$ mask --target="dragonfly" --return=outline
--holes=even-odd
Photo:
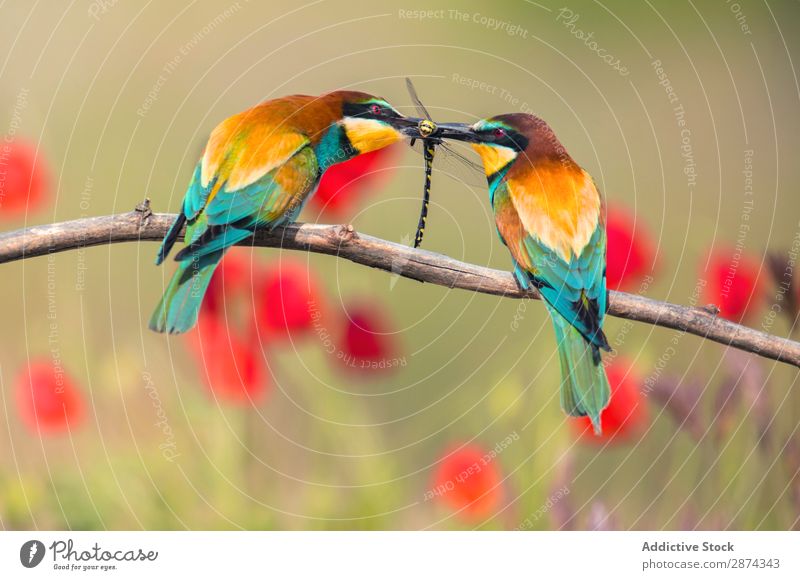
[[[411,80],[406,77],[406,85],[410,96],[415,105],[419,117],[425,117],[417,124],[423,148],[422,150],[425,164],[425,179],[423,189],[423,199],[413,247],[417,248],[421,245],[424,235],[428,213],[430,197],[431,180],[433,163],[437,147],[451,157],[465,165],[471,170],[483,175],[483,168],[478,164],[470,160],[444,142],[436,135],[439,133],[437,125],[420,99]],[[410,143],[413,149],[417,139],[413,138]]]

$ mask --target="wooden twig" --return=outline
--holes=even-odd
[[[510,273],[461,262],[437,253],[412,248],[355,232],[351,226],[340,226],[296,223],[269,231],[262,230],[240,244],[301,250],[333,255],[419,281],[455,288],[512,298],[539,298],[535,292],[525,292],[519,289]],[[32,227],[21,230],[0,234],[0,263],[85,247],[129,241],[160,241],[176,216],[170,214],[152,214],[148,204],[144,203],[131,213],[89,218]],[[684,331],[732,347],[800,367],[800,343],[736,324],[716,316],[713,308],[685,307],[622,292],[611,292],[609,312],[613,316]]]

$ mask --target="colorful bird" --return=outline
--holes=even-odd
[[[601,196],[592,179],[569,155],[552,130],[541,118],[515,112],[479,121],[473,125],[455,124],[440,124],[440,137],[468,141],[481,157],[489,185],[489,194],[499,236],[511,253],[515,278],[521,288],[536,287],[543,298],[554,325],[562,373],[561,405],[568,415],[589,417],[597,434],[601,433],[600,413],[609,403],[610,391],[601,358],[600,350],[611,350],[601,327],[607,308],[606,267],[606,235]]]
[[[196,323],[199,309],[213,272],[227,248],[250,236],[256,227],[272,227],[295,220],[305,203],[314,192],[322,175],[329,167],[362,154],[382,148],[406,137],[418,137],[417,119],[405,118],[383,99],[356,91],[336,91],[319,97],[294,95],[265,102],[225,120],[213,130],[184,197],[182,209],[166,236],[157,255],[156,264],[162,264],[186,224],[186,245],[174,258],[180,264],[150,320],[150,328],[158,332],[179,333],[187,331]]]

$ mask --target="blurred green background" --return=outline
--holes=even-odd
[[[578,440],[558,407],[558,362],[550,324],[539,304],[528,304],[518,329],[511,328],[520,302],[408,281],[329,257],[307,257],[334,309],[365,296],[386,308],[407,366],[366,381],[336,371],[315,336],[270,351],[271,393],[256,406],[229,406],[211,399],[184,340],[152,334],[145,325],[171,270],[153,266],[156,243],[105,246],[2,265],[0,375],[5,426],[0,431],[0,522],[4,528],[285,529],[545,529],[565,527],[785,529],[795,525],[799,508],[795,467],[787,460],[800,416],[796,368],[757,360],[766,380],[775,443],[761,447],[748,404],[739,405],[724,435],[693,437],[652,400],[646,431],[625,445],[591,445]],[[148,195],[156,212],[176,211],[208,132],[221,120],[261,100],[293,93],[317,94],[345,86],[383,96],[402,111],[413,112],[402,78],[411,76],[434,118],[461,122],[510,111],[534,112],[547,120],[575,159],[592,174],[609,201],[629,207],[654,238],[659,258],[647,296],[680,304],[690,304],[711,248],[737,243],[745,220],[744,250],[762,260],[768,251],[786,252],[800,228],[798,80],[792,64],[800,55],[796,30],[800,9],[796,2],[690,3],[471,1],[457,3],[239,2],[185,3],[81,2],[64,5],[11,1],[0,7],[0,99],[6,128],[17,109],[21,134],[38,145],[52,172],[51,200],[43,209],[3,222],[2,229],[128,211]],[[424,248],[477,264],[508,270],[509,259],[495,233],[482,180],[438,171]],[[618,352],[649,377],[668,348],[675,346],[663,372],[700,384],[705,429],[711,422],[728,367],[722,346],[670,331],[609,318],[606,329]],[[14,405],[14,379],[27,362],[56,348],[87,401],[86,418],[66,436],[41,437],[25,429]],[[502,480],[502,498],[485,518],[462,518],[441,501],[426,500],[439,461],[450,445],[471,442],[489,450],[512,433],[519,436],[493,463]],[[364,197],[349,220],[358,230],[397,242],[414,235],[422,180],[422,157],[404,149],[385,185]],[[162,453],[164,438],[147,382],[151,379],[180,455],[170,462]],[[693,185],[687,174],[674,106],[683,105],[697,175]],[[754,196],[745,195],[744,164],[747,150],[752,150]],[[610,65],[574,31],[581,30],[621,64]],[[570,492],[542,517],[533,517],[564,484]],[[678,101],[671,103],[652,62],[660,61]],[[769,330],[788,337],[791,325],[781,316]],[[277,260],[281,250],[256,249],[257,259]],[[308,209],[304,221],[327,220]],[[422,19],[416,11],[440,11]]]

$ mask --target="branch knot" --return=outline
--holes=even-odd
[[[337,227],[335,233],[339,243],[344,244],[350,243],[358,239],[358,234],[350,223],[346,225],[342,225]]]

